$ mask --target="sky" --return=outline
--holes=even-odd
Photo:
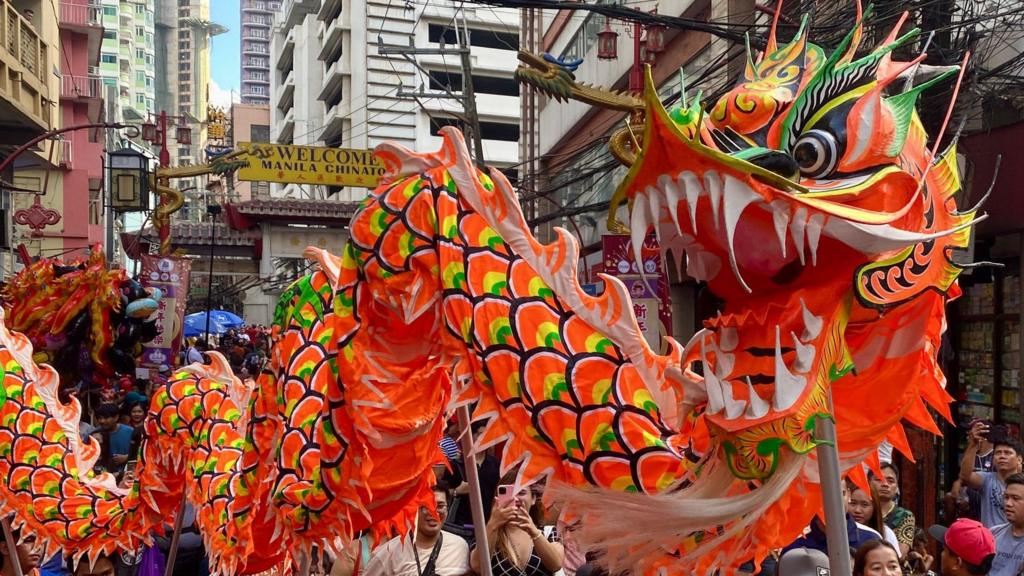
[[[240,0],[210,0],[211,20],[228,28],[228,32],[213,37],[211,51],[211,83],[209,90],[211,104],[218,106],[229,106],[232,99],[231,91],[235,92],[233,100],[237,101],[240,84]]]

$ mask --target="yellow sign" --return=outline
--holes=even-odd
[[[376,187],[385,170],[369,150],[241,142],[237,147],[247,152],[249,165],[238,170],[237,175],[240,180],[337,186]]]

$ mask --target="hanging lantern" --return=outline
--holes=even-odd
[[[191,139],[192,133],[191,128],[187,126],[178,126],[176,129],[176,139],[179,144],[184,145],[191,145],[192,141]]]
[[[155,123],[150,122],[146,122],[142,124],[141,133],[143,140],[150,142],[157,142],[157,127]]]
[[[647,64],[654,66],[656,62],[656,54],[652,53],[648,48],[648,42],[646,38],[640,40],[639,45],[639,60],[641,64]]]
[[[604,30],[597,33],[598,39],[598,58],[605,60],[613,60],[617,59],[617,43],[618,33],[610,28],[608,19],[606,19]]]
[[[653,23],[646,26],[646,50],[655,57],[665,51],[665,36],[666,26],[659,23]]]

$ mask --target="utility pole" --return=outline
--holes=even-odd
[[[476,105],[472,74],[472,63],[470,55],[470,42],[468,26],[463,11],[462,16],[462,29],[453,21],[459,42],[458,47],[454,49],[445,47],[442,40],[441,48],[417,48],[414,44],[414,38],[410,36],[408,47],[384,45],[382,38],[378,34],[378,54],[383,55],[399,55],[429,77],[429,72],[418,63],[414,56],[423,55],[459,56],[461,60],[463,86],[461,94],[457,94],[446,88],[444,94],[423,92],[422,85],[419,91],[408,91],[401,89],[397,92],[398,97],[411,98],[418,101],[422,98],[438,98],[453,99],[462,103],[464,127],[473,143],[474,159],[479,168],[484,166],[484,158],[480,123]]]

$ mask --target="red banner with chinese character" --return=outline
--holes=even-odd
[[[156,313],[157,326],[160,331],[158,336],[145,345],[139,366],[162,370],[178,365],[178,354],[181,348],[184,316],[188,291],[191,261],[185,258],[141,255],[141,268],[140,281],[147,287],[160,289],[163,295]]]
[[[663,337],[672,335],[671,304],[667,274],[663,265],[660,250],[654,235],[647,236],[641,251],[642,262],[636,262],[630,236],[626,235],[604,235],[602,239],[604,272],[623,281],[631,293],[635,315],[640,328],[651,348],[660,353],[667,353],[667,346]]]

